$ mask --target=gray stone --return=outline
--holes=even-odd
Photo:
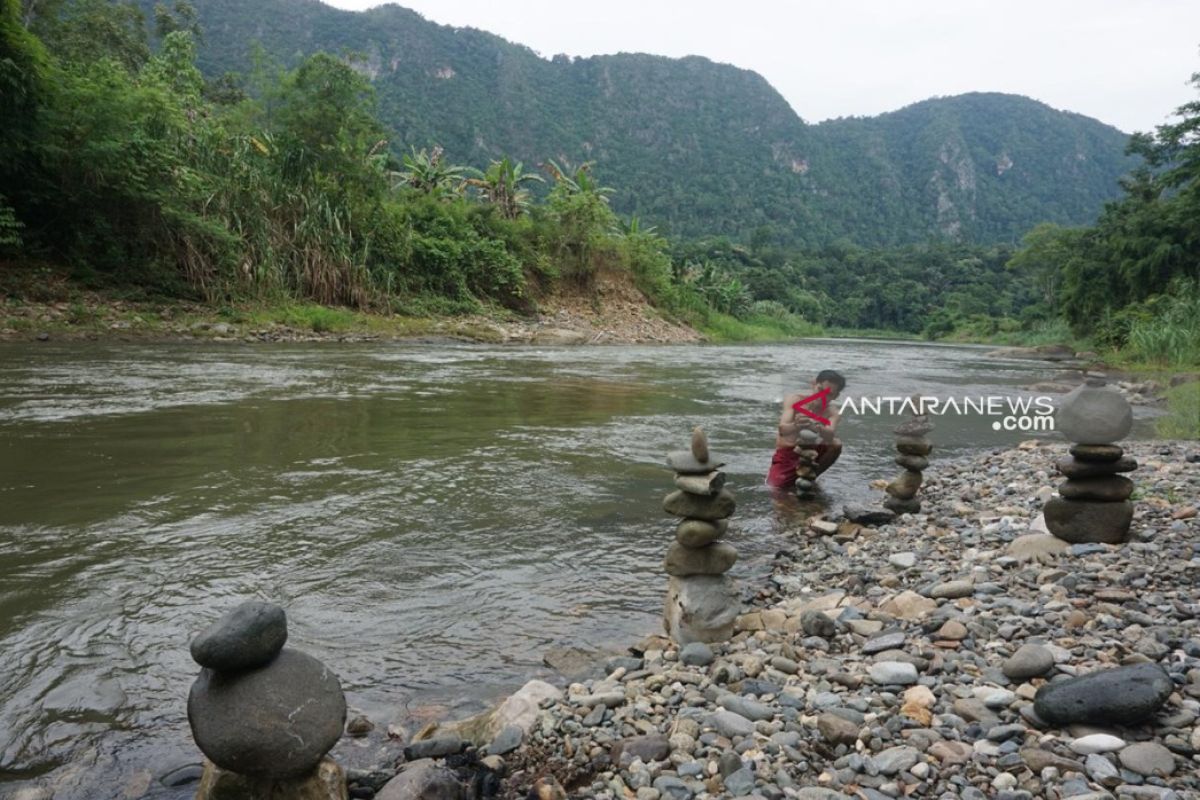
[[[818,731],[824,739],[832,744],[852,744],[857,740],[861,726],[835,713],[826,712],[819,715],[817,719],[817,725]]]
[[[664,614],[664,622],[668,635],[677,643],[682,645],[696,641],[708,643],[726,640],[732,636],[735,621],[740,611],[740,601],[733,582],[728,576],[697,575],[683,578],[672,577],[669,581]]]
[[[203,669],[192,686],[188,698],[188,716],[194,738],[201,751],[219,767],[249,776],[296,777],[313,769],[341,736],[346,716],[346,702],[336,675],[318,660],[298,651],[285,648],[267,666],[234,675]]]
[[[1148,741],[1133,744],[1121,750],[1118,755],[1121,765],[1127,769],[1140,775],[1151,777],[1167,777],[1174,773],[1176,766],[1175,756],[1166,747],[1156,742]]]
[[[932,587],[929,592],[929,596],[936,599],[956,599],[970,596],[974,594],[975,588],[971,580],[960,579],[939,583]]]
[[[709,718],[709,722],[721,735],[731,739],[752,735],[754,731],[754,722],[736,713],[729,711],[719,711],[713,713]]]
[[[900,475],[887,485],[885,491],[893,497],[902,500],[912,499],[918,492],[922,483],[922,473],[904,469]]]
[[[862,647],[862,652],[867,655],[871,655],[889,650],[902,648],[906,639],[904,632],[900,631],[891,631],[882,633],[866,641]]]
[[[615,742],[610,749],[610,757],[613,763],[619,767],[624,767],[634,760],[639,759],[645,763],[665,760],[670,753],[671,747],[667,736],[660,734],[652,734],[640,736],[628,737]]]
[[[800,622],[803,632],[810,636],[817,636],[828,639],[836,635],[837,629],[835,621],[823,612],[816,609],[806,609],[801,613]]]
[[[452,771],[431,761],[423,761],[407,765],[405,769],[385,784],[375,796],[375,800],[461,800],[464,796],[463,786]]]
[[[932,445],[928,440],[921,436],[898,436],[896,440],[895,446],[898,452],[903,455],[923,456],[928,456],[932,449]]]
[[[1101,445],[1114,443],[1128,435],[1132,427],[1132,408],[1122,395],[1112,390],[1083,384],[1068,394],[1061,400],[1055,416],[1055,429],[1076,444]]]
[[[719,704],[729,711],[753,721],[770,720],[775,716],[775,711],[769,706],[750,697],[745,697],[733,694],[722,694],[718,700]]]
[[[1111,462],[1120,459],[1125,452],[1120,446],[1112,445],[1090,445],[1074,444],[1069,449],[1070,454],[1081,461],[1096,462]]]
[[[694,519],[683,519],[676,530],[676,540],[681,546],[693,548],[703,547],[713,542],[726,532],[728,525],[728,519],[721,519],[713,521]]]
[[[316,767],[299,776],[282,778],[276,777],[250,776],[223,769],[210,762],[206,761],[194,795],[195,800],[261,800],[265,798],[286,798],[290,800],[347,800],[346,776],[340,766],[330,759],[323,759]],[[141,791],[128,787],[121,797],[141,796]],[[14,800],[21,800],[19,792]]]
[[[724,778],[724,787],[732,796],[736,797],[748,795],[754,790],[755,784],[755,780],[754,773],[746,767],[742,768],[729,775]]]
[[[506,725],[489,744],[487,750],[490,755],[504,755],[513,751],[520,747],[524,738],[524,732],[519,725]]]
[[[286,642],[288,634],[286,616],[283,608],[271,603],[259,601],[247,601],[233,608],[192,640],[190,648],[192,657],[200,666],[220,671],[233,672],[255,668],[268,663],[280,652]]]
[[[1158,664],[1142,663],[1098,671],[1078,677],[1053,682],[1040,688],[1035,695],[1034,707],[1038,715],[1051,724],[1060,725],[1075,723],[1112,724],[1131,725],[1148,718],[1164,704],[1175,687],[1169,675]]]
[[[881,774],[890,776],[909,769],[917,763],[920,758],[920,754],[916,748],[909,746],[896,746],[884,750],[872,757]]]
[[[690,450],[686,451],[671,451],[667,457],[667,465],[677,473],[688,474],[704,474],[709,473],[725,465],[722,461],[710,453],[708,461],[702,462],[698,461]]]
[[[885,661],[872,664],[869,670],[869,676],[876,685],[910,685],[916,683],[918,679],[918,673],[916,667],[911,663],[895,661]]]
[[[1023,645],[1003,663],[1002,671],[1005,676],[1014,680],[1023,680],[1043,675],[1053,667],[1055,662],[1053,653],[1046,647],[1032,643]]]
[[[896,464],[908,470],[918,472],[922,472],[928,468],[929,464],[929,460],[923,456],[903,455],[898,455],[894,460]]]
[[[663,507],[666,512],[679,517],[706,520],[716,520],[730,516],[736,508],[735,496],[725,489],[714,495],[705,496],[690,494],[679,489],[667,495],[663,502]]]
[[[726,479],[725,473],[717,470],[706,474],[680,474],[675,477],[675,486],[681,490],[689,493],[701,495],[711,495],[716,493],[724,486]]]
[[[682,664],[689,666],[706,666],[712,663],[714,659],[713,651],[705,644],[701,642],[693,642],[684,646],[679,653],[679,659]]]
[[[1086,755],[1085,764],[1086,772],[1091,779],[1103,785],[1111,786],[1120,782],[1120,773],[1116,766],[1101,754],[1094,753]]]
[[[685,547],[677,542],[672,542],[664,559],[663,567],[667,574],[677,577],[685,577],[695,575],[721,575],[728,571],[736,563],[738,555],[736,549],[728,543],[718,541],[700,548]]]
[[[1133,515],[1133,506],[1131,502],[1101,502],[1055,498],[1046,503],[1044,510],[1046,524],[1051,533],[1058,538],[1071,544],[1088,543],[1117,544],[1127,540]]]
[[[914,514],[919,512],[921,508],[921,504],[920,500],[916,498],[904,499],[893,496],[888,496],[883,501],[884,507],[896,514]]]

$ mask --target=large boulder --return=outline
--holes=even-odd
[[[196,744],[215,765],[251,777],[292,778],[310,773],[341,736],[346,716],[346,702],[336,675],[317,659],[287,647],[267,666],[231,675],[204,668],[191,687],[188,699],[188,717]]]
[[[732,636],[735,622],[741,605],[734,583],[728,576],[696,575],[687,577],[672,577],[669,581],[664,613],[664,624],[670,638],[681,645],[699,641],[707,643],[727,640]]]
[[[1054,725],[1067,725],[1077,723],[1100,725],[1134,725],[1153,715],[1168,699],[1174,688],[1172,678],[1158,665],[1150,662],[1098,671],[1077,677],[1052,682],[1041,687],[1035,695],[1034,709],[1040,718]]]
[[[242,671],[267,664],[280,652],[286,642],[288,634],[285,612],[280,606],[262,601],[247,601],[232,609],[192,640],[190,648],[193,659],[203,667],[226,672]]]

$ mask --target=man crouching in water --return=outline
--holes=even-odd
[[[784,401],[775,444],[776,448],[767,479],[768,486],[779,489],[789,489],[795,486],[799,457],[795,451],[798,433],[803,427],[816,431],[822,441],[812,446],[817,452],[815,470],[818,475],[827,470],[839,458],[843,446],[834,434],[840,416],[831,402],[840,395],[846,383],[842,375],[832,370],[822,370],[812,383],[812,391],[807,393],[797,393],[787,396]],[[828,404],[823,410],[819,402],[814,401],[809,408],[813,413],[829,420],[827,425],[797,412],[794,407],[796,403],[825,389],[829,389]]]

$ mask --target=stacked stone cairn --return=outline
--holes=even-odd
[[[207,758],[196,798],[200,800],[341,800],[348,798],[344,774],[338,764],[324,757],[342,735],[347,705],[337,676],[321,662],[297,650],[284,647],[288,636],[286,616],[281,606],[251,600],[232,609],[191,642],[191,656],[202,668],[188,696],[188,717],[195,742]]]
[[[820,437],[817,432],[809,428],[802,428],[798,431],[797,438],[798,443],[794,450],[798,457],[795,486],[797,494],[803,497],[810,496],[815,493],[817,476],[816,463],[818,452],[815,448],[820,441]]]
[[[1073,443],[1069,456],[1058,460],[1057,469],[1067,479],[1058,487],[1059,497],[1050,499],[1045,505],[1044,513],[1047,529],[1057,538],[1070,543],[1121,543],[1127,541],[1133,514],[1133,506],[1129,499],[1134,487],[1133,481],[1119,473],[1129,473],[1137,468],[1137,461],[1127,456],[1116,443],[1128,434],[1132,426],[1132,410],[1127,400],[1115,391],[1105,388],[1103,378],[1089,378],[1087,382],[1065,396],[1056,413],[1056,429]]]
[[[724,464],[709,452],[707,439],[702,429],[696,428],[692,435],[691,450],[669,452],[666,463],[674,470],[677,490],[666,496],[663,505],[665,511],[681,519],[662,565],[670,577],[664,613],[664,623],[668,636],[680,645],[696,642],[716,642],[731,638],[740,602],[733,580],[725,574],[737,560],[736,548],[718,539],[728,531],[728,519],[735,509],[735,497],[724,488],[725,474],[718,469]]]
[[[928,456],[933,447],[927,437],[934,427],[927,415],[914,414],[912,418],[893,429],[896,436],[895,446],[898,453],[895,461],[904,471],[888,485],[885,490],[889,496],[883,501],[886,508],[898,514],[920,512],[921,504],[917,496],[923,480],[923,472],[928,466]]]

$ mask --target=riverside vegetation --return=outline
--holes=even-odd
[[[622,195],[598,180],[606,164],[545,158],[537,169],[503,156],[474,168],[460,166],[437,144],[402,149],[403,135],[388,128],[396,99],[379,106],[369,64],[316,52],[285,68],[262,46],[252,51],[248,76],[204,74],[196,66],[201,14],[185,2],[156,7],[152,34],[139,6],[106,0],[2,1],[0,16],[4,128],[0,135],[0,280],[11,333],[32,333],[40,323],[14,312],[27,300],[54,299],[66,304],[68,322],[96,316],[79,291],[94,287],[132,299],[155,297],[192,300],[234,322],[265,319],[323,331],[351,328],[413,332],[419,325],[378,325],[339,308],[412,318],[477,313],[514,319],[535,315],[542,300],[564,291],[586,296],[611,275],[633,282],[661,316],[693,325],[715,340],[780,339],[831,330],[877,330],[964,341],[1069,342],[1130,364],[1180,370],[1200,363],[1200,102],[1180,107],[1175,122],[1130,138],[1129,153],[1142,161],[1122,182],[1123,192],[1090,227],[1037,226],[1017,246],[1000,238],[966,241],[966,227],[923,243],[879,245],[895,236],[843,238],[818,225],[798,241],[792,229],[805,223],[772,221],[723,237],[668,239],[636,216],[620,217],[610,203]],[[228,41],[204,46],[228,53]],[[219,4],[199,4],[210,16]]]

